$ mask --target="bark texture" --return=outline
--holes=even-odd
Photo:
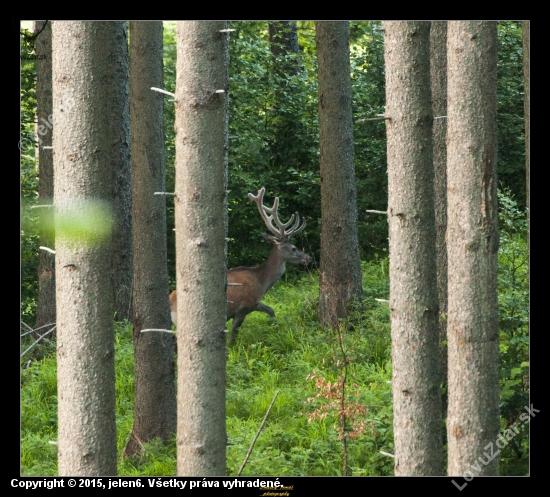
[[[226,22],[182,21],[177,26],[176,137],[176,249],[178,367],[177,394],[178,404],[177,475],[200,476],[226,475],[225,381],[226,327],[226,247],[227,217],[228,77],[228,34],[219,31],[228,27]]]
[[[447,206],[448,212],[447,246],[448,250],[448,364],[449,399],[447,423],[448,451],[448,474],[460,476],[498,475],[499,456],[492,459],[484,455],[487,445],[496,443],[499,430],[499,387],[498,354],[499,350],[497,284],[498,231],[497,188],[497,125],[496,121],[497,101],[497,22],[471,22],[453,21],[448,24],[448,122],[447,126],[448,190]]]
[[[446,155],[447,109],[447,53],[446,49],[447,35],[447,21],[432,21],[430,31],[430,64],[433,119],[433,133],[434,196],[435,212],[437,283],[439,310],[438,320],[441,373],[441,381],[445,392],[442,396],[442,409],[443,417],[446,418],[447,392],[447,249],[445,240],[447,225],[447,159]]]
[[[349,23],[340,21],[333,22],[321,21],[316,23],[316,39],[318,62],[320,150],[321,198],[322,223],[321,238],[319,319],[322,325],[337,328],[339,318],[346,318],[348,314],[347,304],[361,293],[361,269],[359,251],[357,221],[357,196],[355,182],[352,99],[349,52]]]
[[[390,296],[393,374],[395,475],[442,475],[444,470],[441,431],[440,375],[437,324],[438,312],[435,247],[435,220],[433,194],[432,125],[433,118],[430,91],[429,40],[430,22],[385,22],[386,110],[388,170],[388,210],[390,265]]]
[[[132,258],[132,222],[131,218],[132,206],[130,145],[129,86],[129,71],[128,42],[125,46],[126,53],[119,59],[118,64],[113,64],[120,82],[117,94],[112,98],[108,116],[112,135],[111,142],[122,145],[115,147],[117,152],[113,162],[113,180],[114,184],[113,197],[113,247],[112,274],[115,293],[114,315],[117,321],[130,320],[132,315],[132,303],[131,305],[133,275]]]
[[[118,101],[128,93],[120,68],[127,67],[127,31],[125,22],[62,22],[52,24],[54,125],[53,134],[57,279],[56,284],[57,316],[58,416],[58,475],[85,476],[116,475],[115,375],[114,360],[112,255],[111,236],[114,175],[121,157],[127,156],[128,143],[120,139],[120,117],[111,120],[113,109],[118,109]]]
[[[176,433],[175,344],[174,335],[161,332],[140,332],[150,328],[170,329],[171,323],[168,297],[169,287],[167,268],[166,222],[166,198],[153,193],[165,191],[165,172],[163,102],[163,94],[151,91],[151,87],[163,88],[163,27],[161,21],[130,21],[130,95],[132,174],[133,288],[133,322],[135,403],[134,408],[134,423],[130,439],[124,452],[128,456],[141,455],[142,443],[159,436],[164,442]]]
[[[35,25],[37,61],[36,59],[37,132],[39,140],[38,151],[38,167],[39,177],[38,194],[39,204],[46,205],[53,205],[53,153],[51,149],[52,143],[53,112],[52,107],[52,54],[51,21],[36,21]],[[40,250],[38,264],[38,290],[36,328],[55,322],[56,318],[55,287],[55,255],[45,250]],[[55,250],[55,237],[53,227],[54,211],[50,208],[39,208],[39,244]]]

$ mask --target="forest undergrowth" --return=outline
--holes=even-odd
[[[363,264],[363,296],[339,331],[324,331],[317,322],[318,276],[316,271],[299,275],[289,273],[263,298],[266,304],[272,306],[277,317],[272,321],[264,313],[251,313],[241,328],[236,343],[227,347],[227,475],[237,475],[253,439],[275,395],[279,392],[267,419],[242,472],[242,476],[342,475],[345,467],[346,475],[393,475],[393,459],[387,455],[393,453],[390,320],[388,304],[374,299],[389,299],[388,258],[376,258]],[[527,221],[512,197],[500,192],[499,304],[500,308],[501,395],[501,428],[503,432],[518,420],[529,398]],[[57,412],[56,358],[54,344],[45,338],[21,359],[21,476],[54,476],[57,471]],[[127,323],[116,323],[116,371],[118,451],[121,455],[133,426],[133,350],[131,326]],[[156,441],[147,443],[140,459],[119,459],[118,475],[170,476],[176,473],[176,438],[166,445]],[[504,475],[527,475],[529,465],[528,430],[522,430],[501,451],[500,473]],[[29,347],[22,337],[21,352]]]

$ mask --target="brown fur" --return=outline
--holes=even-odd
[[[302,232],[306,225],[305,219],[301,220],[298,213],[293,214],[286,224],[281,223],[277,214],[279,199],[275,198],[273,207],[269,208],[263,205],[263,198],[266,188],[261,188],[256,196],[249,193],[249,197],[256,203],[259,211],[266,225],[275,236],[262,234],[265,240],[275,244],[267,260],[255,268],[239,267],[229,270],[227,274],[227,283],[238,283],[238,286],[227,285],[227,320],[233,319],[230,341],[234,341],[238,330],[247,315],[253,311],[266,312],[270,317],[275,318],[274,310],[260,302],[262,297],[278,280],[285,272],[287,262],[298,264],[308,264],[312,258],[298,249],[289,242],[292,236]],[[170,302],[172,321],[176,325],[177,317],[177,294],[174,290],[170,295]],[[295,224],[289,229],[285,229],[293,223]]]

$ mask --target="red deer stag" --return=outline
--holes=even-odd
[[[262,233],[264,239],[274,244],[269,257],[263,263],[256,267],[236,267],[227,272],[227,282],[234,285],[227,286],[227,320],[233,319],[230,341],[234,342],[238,330],[247,315],[254,311],[264,312],[273,318],[275,317],[273,309],[261,302],[262,297],[280,278],[284,274],[287,262],[297,264],[301,263],[308,264],[312,258],[290,243],[290,238],[302,232],[306,225],[306,220],[300,217],[296,211],[287,223],[280,222],[277,211],[280,198],[276,197],[271,208],[262,205],[265,188],[263,186],[255,197],[252,193],[247,194],[257,205],[260,213],[267,227],[275,236]],[[177,294],[174,290],[170,295],[170,303],[172,322],[176,325],[177,315]]]

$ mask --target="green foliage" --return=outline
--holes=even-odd
[[[21,163],[21,212],[20,216],[21,226],[20,238],[21,258],[21,318],[26,324],[33,326],[35,322],[37,291],[38,293],[38,252],[39,248],[38,225],[38,213],[36,209],[31,210],[30,206],[34,205],[36,198],[35,194],[37,190],[36,177],[34,170],[34,160],[22,158]]]
[[[381,364],[391,360],[390,313],[388,304],[374,299],[389,300],[389,264],[387,258],[378,258],[377,253],[371,262],[362,262],[362,270],[363,278],[362,285],[363,289],[361,300],[351,304],[351,311],[347,323],[348,328],[353,331],[359,331],[363,329],[369,329],[369,334],[363,338],[368,341],[367,349],[368,354],[365,360]]]
[[[306,44],[307,49],[298,54],[289,53],[276,59],[271,53],[266,22],[238,22],[231,25],[236,31],[230,37],[230,86],[229,133],[230,137],[229,160],[229,229],[228,260],[229,267],[259,263],[266,255],[268,246],[262,243],[259,234],[266,230],[255,208],[248,198],[248,192],[256,193],[262,186],[266,187],[266,203],[271,203],[274,196],[279,196],[281,218],[288,217],[297,211],[308,219],[307,235],[313,238],[310,253],[318,250],[319,178],[317,158],[318,142],[316,64],[311,36],[300,36],[299,40]],[[290,74],[282,74],[279,66],[292,66],[299,69]]]
[[[522,33],[521,22],[516,21],[499,22],[498,29],[499,44],[498,51],[497,121],[498,131],[498,172],[499,182],[511,191],[521,209],[526,207],[525,139],[524,120],[524,87]]]
[[[302,239],[305,250],[318,259],[320,224],[320,184],[318,158],[317,67],[314,23],[298,22],[300,52],[276,59],[271,55],[266,22],[238,22],[231,25],[237,31],[231,35],[230,86],[229,215],[229,234],[228,255],[229,267],[259,263],[269,250],[260,241],[259,233],[266,230],[246,194],[266,186],[266,203],[277,195],[281,200],[281,212],[288,216],[295,211],[308,218],[308,225]],[[386,150],[384,121],[363,121],[384,112],[385,93],[383,62],[383,42],[379,22],[355,22],[350,24],[354,42],[351,47],[351,69],[355,131],[355,157],[358,199],[361,258],[371,258],[374,253],[387,250],[387,223],[384,217],[363,213],[367,209],[384,209],[387,204]],[[281,74],[277,65],[298,66],[299,70],[289,74]]]
[[[38,181],[35,152],[36,136],[34,132],[36,107],[36,95],[35,44],[32,34],[27,30],[22,30],[24,36],[21,37],[21,88],[20,99],[21,121],[21,138],[19,146],[21,152],[20,177],[21,212],[20,216],[21,226],[21,319],[29,325],[34,325],[35,320],[38,279],[37,273],[38,269],[38,214],[36,210],[29,210],[31,206],[35,204],[38,190]]]
[[[308,226],[299,241],[306,252],[319,259],[320,196],[318,155],[317,68],[314,22],[299,21],[298,26],[299,54],[289,53],[276,59],[271,54],[267,22],[233,22],[230,27],[237,30],[230,35],[229,156],[229,224],[228,267],[257,264],[265,258],[270,248],[259,236],[265,228],[247,194],[256,192],[262,186],[266,187],[266,202],[271,202],[275,195],[281,198],[281,217],[288,217],[295,211],[308,218]],[[365,213],[367,209],[384,210],[387,205],[386,142],[384,121],[366,121],[385,112],[385,85],[383,35],[380,22],[350,22],[350,57],[353,98],[355,159],[361,258],[368,261],[376,252],[383,257],[387,252],[387,223],[384,216]],[[521,199],[525,191],[523,128],[523,85],[521,59],[521,30],[517,23],[499,23],[499,174],[502,181]],[[165,101],[165,132],[167,176],[167,191],[173,191],[175,147],[173,102]],[[165,89],[175,91],[175,23],[166,21],[164,36]],[[173,201],[167,199],[169,273],[174,281],[175,251],[173,224]],[[279,71],[279,67],[298,67],[287,75]]]
[[[500,234],[499,261],[499,317],[500,339],[500,410],[503,429],[509,428],[515,422],[521,423],[518,418],[524,411],[524,407],[529,405],[529,335],[528,331],[529,315],[528,247],[527,243],[528,223],[525,213],[518,208],[518,204],[509,190],[499,191],[499,230]],[[501,453],[501,474],[526,475],[529,467],[528,430],[523,430],[513,438]]]
[[[257,192],[262,186],[266,186],[266,204],[279,195],[281,216],[285,218],[297,211],[308,219],[308,226],[301,238],[302,248],[317,259],[319,254],[320,186],[318,158],[317,69],[314,22],[298,22],[299,55],[291,53],[275,58],[271,53],[267,22],[235,22],[230,25],[235,31],[230,36],[229,165],[229,226],[228,267],[257,264],[266,257],[270,247],[261,241],[260,233],[266,230],[247,194]],[[351,24],[355,40],[351,53],[354,119],[359,122],[355,135],[358,202],[359,213],[367,209],[383,209],[387,204],[385,129],[383,121],[360,121],[384,111],[384,81],[382,32],[373,30],[381,23],[361,22]],[[387,250],[387,222],[382,216],[360,214],[359,232],[362,258],[371,257],[374,252]],[[165,99],[167,191],[173,191],[175,137],[173,131],[174,105]],[[165,23],[165,89],[175,91],[175,40],[173,23]],[[173,203],[168,199],[168,247],[169,269],[172,276],[175,260],[173,227]],[[280,67],[297,67],[290,75],[279,71]]]
[[[34,140],[34,126],[36,107],[36,96],[35,41],[33,34],[29,31],[25,29],[22,30],[21,45],[21,92],[20,96],[21,122],[21,127],[22,139],[27,135],[30,140]],[[22,149],[22,153],[30,152],[30,150],[24,151]]]
[[[377,210],[386,210],[388,198],[387,181],[386,133],[385,120],[368,120],[385,113],[385,83],[383,34],[380,22],[350,22],[350,36],[352,40],[350,47],[351,78],[353,95],[355,162],[356,173],[357,203],[359,218],[359,241],[362,260],[370,259],[376,254],[384,255],[388,248],[388,230],[386,217],[378,214],[366,213],[366,209]]]
[[[174,127],[175,119],[175,107],[169,96],[164,97],[164,132],[165,154],[166,180],[165,190],[168,192],[175,192],[175,131]],[[176,35],[175,31],[176,21],[165,21],[163,24],[164,28],[163,35],[163,55],[164,89],[175,94],[176,76]],[[166,199],[167,245],[167,261],[169,278],[171,283],[170,288],[175,290],[175,235],[173,229],[175,225],[173,197],[167,196]]]

